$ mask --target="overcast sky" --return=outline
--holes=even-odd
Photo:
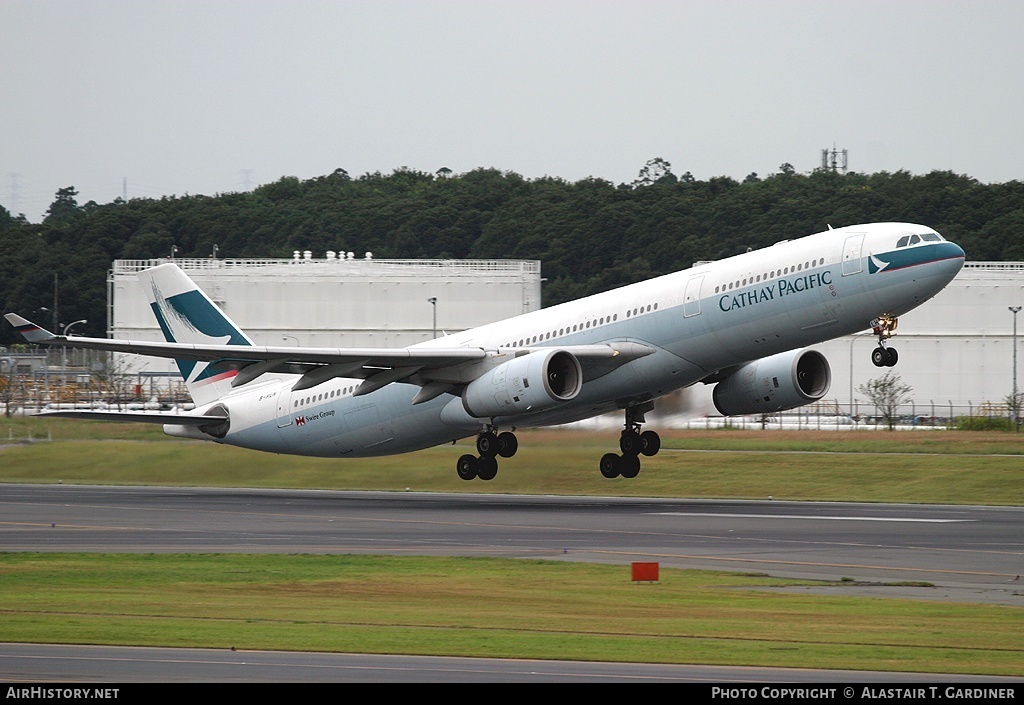
[[[592,176],[618,183],[632,181],[647,160],[661,156],[677,175],[689,171],[698,178],[773,174],[784,161],[805,173],[820,165],[822,148],[848,149],[850,169],[859,172],[952,170],[988,183],[1024,179],[1024,3],[1019,0],[393,0],[306,1],[300,0],[0,0],[0,204],[37,222],[60,187],[76,186],[80,201],[109,202],[127,192],[128,198],[238,191],[288,175],[306,179],[343,168],[353,176],[405,167],[429,172],[493,167],[533,178],[549,175],[573,181]]]

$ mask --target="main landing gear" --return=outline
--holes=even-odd
[[[477,478],[484,480],[491,480],[496,476],[498,467],[497,462],[497,457],[510,458],[515,454],[518,448],[518,442],[516,436],[511,432],[496,433],[493,428],[489,428],[478,435],[476,445],[478,456],[467,454],[461,456],[457,462],[457,473],[462,480],[470,480]]]
[[[625,427],[621,435],[619,444],[622,455],[607,453],[602,457],[599,465],[601,474],[608,479],[618,477],[633,478],[637,476],[640,470],[640,455],[653,456],[659,452],[661,443],[659,434],[651,430],[640,432],[640,426],[644,421],[644,414],[653,408],[653,403],[649,402],[645,404],[626,408],[625,413]]]
[[[872,331],[878,338],[878,347],[873,350],[871,354],[872,363],[877,367],[894,367],[898,360],[898,354],[896,348],[886,348],[886,341],[893,336],[899,320],[895,317],[882,316],[872,322]]]

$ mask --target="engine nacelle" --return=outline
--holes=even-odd
[[[825,357],[819,352],[808,350],[793,350],[748,363],[716,385],[713,392],[713,401],[719,412],[726,416],[777,412],[795,408],[821,399],[828,391],[831,381],[830,367]]]
[[[568,351],[553,349],[534,352],[511,360],[482,375],[467,386],[462,396],[463,405],[467,413],[476,418],[484,418],[511,415],[547,409],[571,400],[578,395],[582,387],[582,368],[577,358]]]

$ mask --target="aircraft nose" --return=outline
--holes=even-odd
[[[953,275],[959,272],[965,262],[966,256],[965,252],[960,246],[955,243],[947,241],[943,245],[939,259],[951,263],[956,267],[953,271]]]
[[[923,268],[926,273],[923,279],[933,283],[936,288],[932,295],[943,288],[956,277],[964,265],[966,256],[964,250],[956,243],[945,241],[931,251],[928,265]]]

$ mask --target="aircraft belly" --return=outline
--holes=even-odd
[[[553,425],[573,422],[623,407],[627,403],[655,398],[695,383],[708,374],[704,369],[664,349],[658,349],[655,353],[633,361],[599,378],[586,382],[577,397],[571,401],[554,408],[534,413],[495,418],[496,425],[525,427]]]
[[[370,457],[403,453],[430,447],[463,437],[472,431],[451,428],[440,421],[440,412],[451,396],[445,395],[425,403],[413,405],[412,400],[419,387],[405,384],[392,384],[371,394],[358,397],[342,397],[294,410],[292,424],[279,427],[276,419],[229,435],[225,443],[274,452],[285,452],[314,457]]]
[[[706,370],[710,373],[727,366],[752,359],[769,355],[799,345],[793,340],[796,331],[788,312],[781,305],[756,307],[748,307],[744,309],[723,311],[716,301],[714,306],[708,306],[707,323],[703,331],[692,331],[683,339],[667,347],[681,357]]]

